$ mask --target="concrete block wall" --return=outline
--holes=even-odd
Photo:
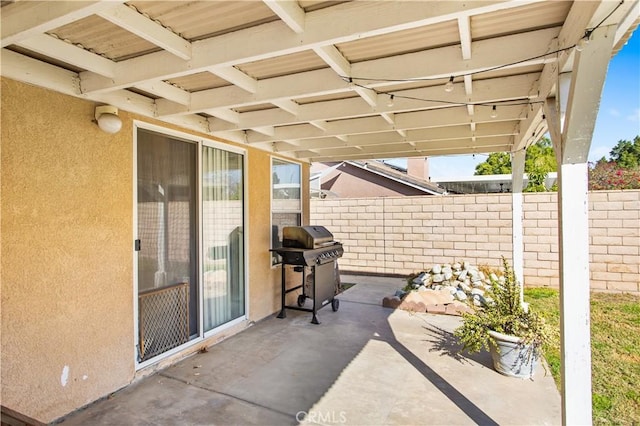
[[[510,194],[475,194],[438,197],[402,197],[312,200],[311,205],[311,224],[325,225],[345,247],[345,254],[339,263],[341,270],[350,272],[407,275],[437,263],[465,260],[481,265],[499,266],[501,255],[512,261],[512,218]],[[640,293],[640,191],[601,191],[590,193],[590,231],[591,287],[595,290]],[[524,281],[526,286],[541,286],[558,287],[559,281],[557,193],[530,193],[524,195]]]
[[[589,201],[590,239],[591,285],[593,289],[614,291],[639,292],[640,288],[640,191],[620,191],[612,192],[591,192]]]

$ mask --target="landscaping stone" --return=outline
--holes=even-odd
[[[421,272],[417,277],[412,280],[413,284],[417,284],[420,285],[424,283],[427,277],[427,273],[425,272]]]
[[[406,310],[413,312],[424,312],[454,315],[458,315],[492,303],[490,297],[485,297],[486,291],[490,289],[493,282],[504,283],[505,277],[492,272],[488,277],[474,265],[467,261],[448,264],[435,264],[430,268],[422,271],[409,281],[409,287],[414,290],[407,292],[397,290],[394,297],[384,297],[383,306]]]
[[[402,290],[397,290],[394,295],[395,296],[401,299],[407,294],[407,292]],[[426,286],[425,289],[426,291]]]
[[[450,286],[444,286],[443,288],[447,290],[451,295],[454,295],[457,291],[457,287],[452,286],[448,285]]]
[[[446,309],[447,305],[434,304],[430,304],[426,306],[426,311],[427,313],[436,314],[446,314]]]
[[[407,294],[403,300],[403,303],[407,302],[410,303],[420,304],[425,305],[425,311],[426,309],[426,305],[424,301],[424,299],[421,292],[409,292],[411,293]]]
[[[398,309],[399,309],[411,312],[420,312],[425,313],[426,311],[426,306],[424,303],[420,302],[406,301],[404,299],[398,307]]]
[[[478,288],[474,288],[471,290],[471,294],[475,296],[476,295],[482,296],[485,293],[484,290]]]
[[[445,314],[450,315],[462,315],[463,313],[472,312],[472,308],[470,308],[467,304],[460,302],[455,302],[450,304],[446,306]]]
[[[463,301],[467,299],[468,297],[466,293],[462,290],[458,290],[455,294],[456,299]]]
[[[449,291],[445,290],[436,291],[435,289],[431,291],[427,291],[420,293],[422,300],[426,305],[435,304],[443,304],[452,303],[454,300],[454,298]]]
[[[393,297],[384,297],[382,302],[382,306],[388,308],[396,309],[400,305],[402,301],[399,297],[395,296],[391,296]]]
[[[432,280],[433,283],[441,283],[446,280],[443,274],[438,273],[438,274],[433,275]]]

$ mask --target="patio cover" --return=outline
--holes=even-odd
[[[638,25],[639,1],[359,1],[355,2],[298,0],[164,2],[166,1],[1,1],[2,71],[3,76],[172,123],[216,137],[253,146],[304,161],[332,161],[510,151],[514,158],[514,267],[519,269],[521,193],[524,150],[548,131],[557,150],[560,181],[561,289],[572,284],[573,304],[563,300],[563,354],[565,367],[563,393],[564,422],[583,423],[591,421],[588,297],[588,249],[577,248],[588,235],[586,213],[586,161],[608,62]],[[562,220],[572,210],[571,220]]]

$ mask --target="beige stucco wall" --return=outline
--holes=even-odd
[[[132,122],[123,114],[123,130],[113,137],[102,132],[92,123],[94,104],[2,78],[2,221],[1,226],[2,252],[2,405],[41,421],[49,421],[126,384],[133,374],[132,224]]]
[[[2,78],[1,155],[1,306],[1,377],[2,405],[39,421],[49,422],[126,385],[136,377],[134,357],[133,266],[133,120],[139,120],[197,135],[193,132],[121,111],[124,127],[117,135],[107,135],[92,122],[96,104]],[[258,320],[278,310],[280,269],[270,267],[270,154],[248,147],[248,252],[250,320]],[[303,165],[303,183],[308,181],[309,165]],[[307,198],[304,202],[307,219],[309,202]]]

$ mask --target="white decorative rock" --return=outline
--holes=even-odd
[[[471,290],[471,294],[475,296],[476,295],[480,296],[484,295],[484,290],[478,288],[474,288]]]
[[[457,271],[460,270],[461,270],[462,266],[459,262],[457,262],[452,265],[452,269]]]
[[[496,274],[495,273],[491,273],[489,278],[492,282],[497,281],[498,281],[498,278]]]
[[[446,270],[448,271],[444,272],[444,279],[448,281],[452,279],[453,277],[453,272],[452,274],[451,270]]]
[[[451,286],[446,286],[442,289],[445,290],[449,291],[452,295],[456,293],[459,290],[455,287]]]
[[[442,267],[439,265],[433,265],[432,269],[431,267],[431,272],[433,275],[437,275],[441,273],[442,271]]]
[[[468,271],[466,270],[462,270],[458,276],[457,279],[464,282],[464,281],[468,274]]]
[[[463,290],[464,292],[468,293],[472,291],[471,287],[465,283],[460,283],[459,286],[459,288]]]
[[[432,279],[433,283],[442,283],[444,280],[444,275],[439,273],[435,275],[433,275]]]
[[[463,301],[467,299],[468,297],[464,291],[460,290],[457,290],[455,294],[456,299]]]
[[[419,291],[417,292],[422,292],[427,291],[427,289],[424,285],[420,285],[422,286],[419,286],[417,290]]]

